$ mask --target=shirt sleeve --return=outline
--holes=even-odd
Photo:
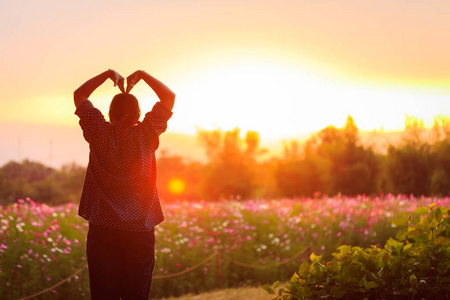
[[[102,113],[98,109],[94,107],[91,101],[86,100],[77,107],[75,113],[80,119],[79,123],[83,131],[83,135],[86,141],[90,143],[94,140],[96,136],[105,136],[103,134],[106,130],[108,122],[106,122],[104,117]]]
[[[157,102],[153,107],[151,111],[146,114],[142,123],[146,131],[159,135],[165,131],[167,127],[167,123],[173,114],[172,112],[161,103]]]

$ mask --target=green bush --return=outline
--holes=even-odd
[[[310,256],[310,263],[305,260],[286,286],[282,287],[279,281],[270,286],[263,287],[268,293],[274,295],[273,299],[282,300],[307,299],[450,299],[450,224],[449,209],[432,204],[427,207],[423,206],[414,210],[408,220],[400,219],[393,223],[402,228],[394,239],[390,238],[383,249],[375,246],[366,249],[344,245],[337,248],[338,251],[332,254],[334,258],[329,262],[322,262],[322,256],[317,256],[313,252]]]

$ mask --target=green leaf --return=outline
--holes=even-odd
[[[314,251],[312,254],[311,252],[310,258],[312,262],[320,262],[320,261],[322,258],[322,256],[319,256],[315,255]]]
[[[429,227],[430,229],[434,229],[438,226],[438,222],[434,219],[430,222]]]
[[[383,256],[382,257],[382,262],[386,265],[388,265],[389,264],[389,260],[390,256],[388,252],[385,252]]]
[[[395,219],[392,223],[397,226],[399,227],[403,227],[408,226],[408,220],[403,218],[397,218],[399,219]]]
[[[424,217],[423,217],[419,220],[421,221],[419,222],[422,227],[423,228],[429,227],[428,226],[429,223],[428,218]]]
[[[308,287],[304,287],[303,290],[303,295],[307,297],[311,297],[312,296],[312,292],[310,288]]]
[[[343,256],[349,253],[350,251],[351,253],[351,246],[345,245],[341,245],[343,246],[338,247],[338,251],[339,250],[341,255]]]
[[[365,286],[367,284],[366,275],[364,275],[363,279],[362,277],[359,283],[360,285]]]
[[[281,282],[279,281],[277,281],[273,283],[272,288],[274,289],[278,288],[281,284]],[[294,273],[294,275],[298,275],[296,274]]]
[[[414,244],[411,243],[406,244],[403,248],[404,252],[405,251],[409,250],[412,246]]]
[[[414,286],[417,285],[418,280],[417,279],[416,275],[414,274],[413,273],[410,277],[410,284]]]
[[[298,281],[299,275],[298,277],[297,273],[294,273],[290,280],[290,283],[295,283]],[[280,284],[278,284],[277,288],[279,285]],[[279,281],[277,281],[278,283],[279,283]]]
[[[360,256],[366,260],[369,260],[370,259],[370,255],[364,251],[362,250],[358,250],[357,252],[359,256]]]
[[[377,288],[379,285],[374,281],[369,281],[371,282],[367,282],[364,286],[366,289]]]
[[[412,230],[407,233],[408,238],[409,237],[417,237],[421,235],[423,233],[419,230],[415,229]]]
[[[422,206],[418,208],[413,211],[413,213],[417,214],[418,215],[423,215],[428,213],[429,209],[427,207],[423,206]]]
[[[275,294],[274,290],[268,285],[264,285],[263,287],[262,285],[262,289],[266,290],[268,294]]]
[[[331,254],[333,255],[332,256],[339,260],[341,259],[342,255],[339,253],[335,252]]]
[[[450,239],[446,237],[442,236],[437,237],[434,241],[434,245],[441,245],[446,246],[450,244]]]
[[[429,208],[431,209],[437,205],[437,203],[431,203],[433,204],[429,204]]]
[[[335,297],[336,298],[342,298],[345,294],[345,288],[341,286],[335,287],[337,286],[330,288],[330,292],[331,296]]]
[[[299,274],[304,274],[308,272],[310,268],[310,265],[305,259],[301,265],[300,264],[299,270]]]
[[[391,238],[387,241],[387,242],[385,247],[390,250],[394,250],[399,253],[400,253],[401,248],[403,247],[403,243],[397,241]]]
[[[396,235],[396,238],[401,241],[404,241],[406,238],[407,232],[403,231],[399,231]]]

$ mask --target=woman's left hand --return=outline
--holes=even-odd
[[[110,74],[109,78],[114,82],[114,86],[118,86],[122,93],[125,93],[124,82],[125,82],[124,77],[119,74],[119,73],[114,70],[110,69]]]

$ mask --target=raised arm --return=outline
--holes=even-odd
[[[109,78],[114,82],[114,86],[118,86],[120,90],[124,93],[125,92],[124,85],[124,78],[120,74],[113,70],[110,69],[90,79],[80,86],[74,93],[74,103],[77,108],[82,103],[87,100],[92,93],[94,91]]]
[[[160,81],[144,71],[139,70],[127,77],[127,87],[126,92],[128,93],[133,87],[135,85],[142,79],[152,88],[160,100],[163,105],[170,110],[172,110],[174,105],[175,98],[175,94],[164,84]]]

